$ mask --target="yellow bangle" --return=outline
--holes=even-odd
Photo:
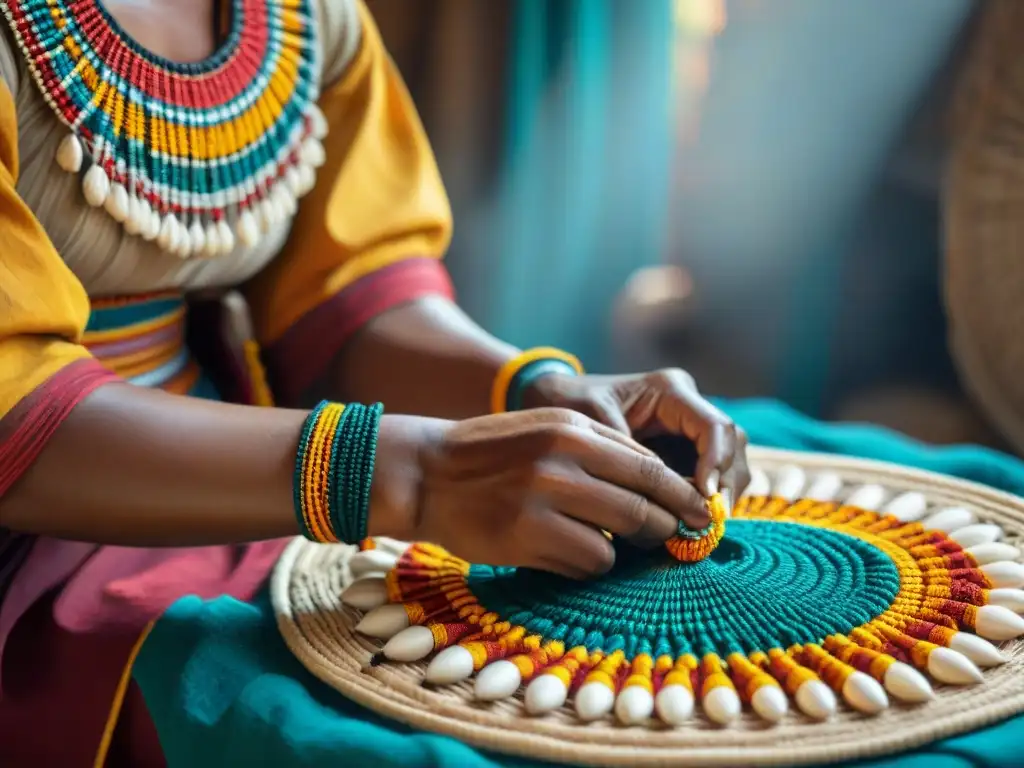
[[[579,360],[574,356],[564,351],[550,347],[541,347],[524,351],[507,361],[499,370],[493,382],[491,397],[491,407],[492,413],[502,413],[507,411],[509,390],[517,375],[527,366],[533,363],[543,361],[556,361],[564,363],[575,371],[577,375],[582,375],[584,370]]]

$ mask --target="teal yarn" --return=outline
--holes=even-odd
[[[898,571],[890,557],[872,544],[840,532],[819,527],[773,521],[732,519],[720,545],[706,560],[681,564],[663,549],[642,552],[617,542],[617,563],[609,573],[593,581],[577,582],[538,571],[473,565],[466,582],[482,606],[543,637],[606,652],[621,648],[629,654],[647,652],[660,655],[749,653],[770,648],[821,642],[830,634],[845,634],[888,609],[900,588]]]
[[[383,411],[383,405],[379,403],[370,406],[351,404],[345,406],[334,439],[335,450],[332,451],[329,472],[331,478],[330,507],[333,527],[340,541],[349,544],[357,544],[367,537],[368,517],[379,427]]]
[[[317,540],[308,527],[304,519],[302,495],[304,491],[303,468],[310,445],[310,438],[321,413],[330,401],[321,401],[310,413],[305,420],[301,431],[296,454],[296,459],[293,476],[293,507],[300,535],[312,541]]]
[[[513,377],[508,387],[506,398],[506,410],[510,412],[521,410],[523,406],[523,398],[525,391],[539,379],[547,375],[558,374],[563,375],[576,376],[577,372],[573,366],[564,360],[554,359],[540,359],[532,362],[522,367]]]

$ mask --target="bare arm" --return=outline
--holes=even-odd
[[[441,297],[427,297],[392,309],[373,319],[348,342],[336,359],[324,387],[330,397],[361,402],[382,401],[389,411],[456,419],[488,414],[491,386],[498,369],[509,359],[517,354],[517,349],[496,339],[480,327],[453,303]]]
[[[0,525],[14,530],[69,539],[138,546],[211,545],[295,535],[299,533],[292,502],[293,473],[298,441],[306,413],[302,411],[223,405],[115,383],[100,387],[69,414],[33,464],[0,502]],[[376,533],[397,534],[384,512],[371,521]]]

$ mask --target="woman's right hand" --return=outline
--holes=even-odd
[[[373,482],[370,522],[371,533],[403,539],[431,541],[472,562],[537,568],[580,579],[607,571],[614,563],[614,550],[601,529],[629,539],[640,546],[656,546],[675,534],[680,519],[692,528],[701,528],[709,522],[703,498],[695,488],[635,441],[572,410],[537,409],[454,422],[403,416],[384,416],[381,425]]]

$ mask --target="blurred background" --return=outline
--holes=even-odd
[[[1003,444],[961,391],[948,348],[942,284],[943,260],[941,197],[949,105],[977,9],[971,0],[430,0],[368,0],[385,39],[415,98],[435,147],[455,211],[456,235],[448,262],[463,307],[488,329],[518,345],[554,344],[576,351],[594,372],[679,366],[692,372],[705,392],[728,397],[773,396],[816,418],[878,422],[927,441]]]

